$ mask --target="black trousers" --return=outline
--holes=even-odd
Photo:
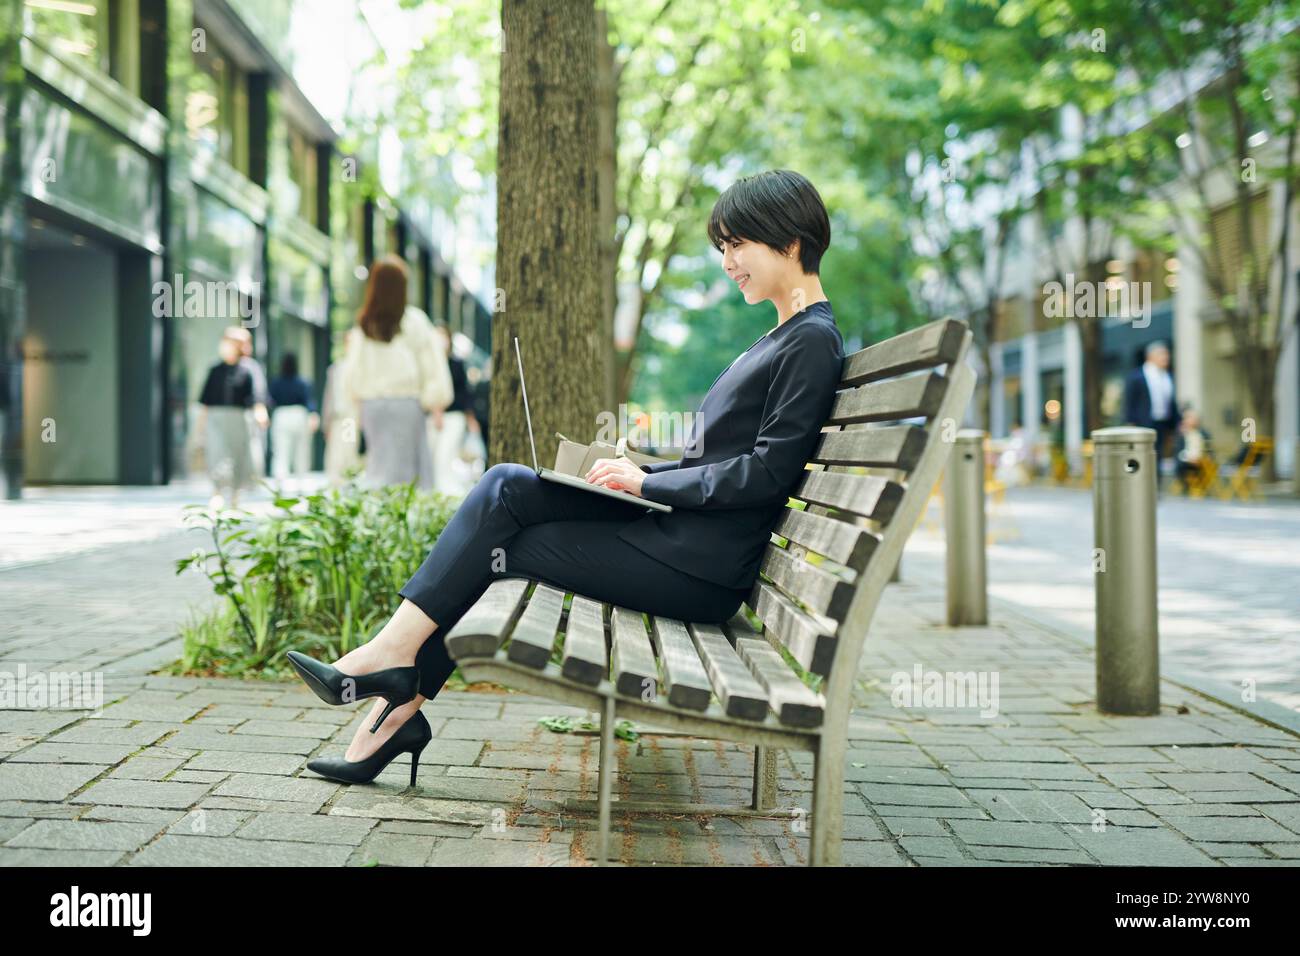
[[[686,621],[719,623],[733,616],[749,593],[747,589],[735,590],[690,575],[648,555],[617,537],[619,528],[645,514],[639,506],[540,479],[529,466],[504,462],[488,469],[457,509],[419,569],[398,593],[426,613],[438,626],[418,652],[416,662],[421,671],[420,692],[426,699],[436,696],[455,666],[445,649],[443,638],[493,581],[504,577],[537,579],[597,600]]]

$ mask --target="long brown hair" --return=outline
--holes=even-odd
[[[408,271],[404,262],[397,256],[385,255],[374,262],[370,270],[363,304],[357,315],[357,323],[367,337],[383,342],[390,342],[398,330],[407,303]]]

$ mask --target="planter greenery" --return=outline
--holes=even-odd
[[[401,603],[397,591],[415,571],[446,524],[460,500],[416,489],[412,483],[368,491],[350,483],[343,488],[300,497],[276,497],[272,513],[260,516],[237,510],[215,510],[199,504],[186,508],[186,525],[207,531],[211,550],[198,549],[177,563],[177,573],[203,573],[223,600],[210,610],[193,614],[183,629],[183,658],[171,669],[176,673],[283,679],[295,676],[284,656],[288,650],[298,650],[324,660],[334,660],[371,637]]]

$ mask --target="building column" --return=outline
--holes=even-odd
[[[990,367],[988,377],[990,420],[990,435],[995,438],[1005,438],[1008,432],[1005,395],[1005,375],[1003,365],[1003,343],[995,342],[990,345]]]
[[[1063,347],[1064,389],[1063,402],[1065,453],[1072,473],[1082,473],[1082,446],[1085,416],[1084,410],[1083,359],[1081,335],[1076,322],[1067,322],[1063,327]]]
[[[1042,413],[1041,385],[1038,358],[1037,333],[1031,332],[1023,336],[1021,348],[1022,417],[1024,424],[1025,439],[1031,449],[1037,444]]]
[[[23,365],[22,344],[25,327],[25,291],[23,273],[26,222],[23,189],[22,143],[20,119],[25,76],[21,68],[13,69],[7,65],[20,63],[20,47],[24,5],[18,0],[0,0],[0,62],[7,66],[0,74],[0,97],[4,102],[3,149],[0,158],[0,488],[4,498],[17,499],[21,497],[24,472],[23,435]]]

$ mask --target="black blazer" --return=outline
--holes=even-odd
[[[1141,366],[1131,371],[1126,378],[1124,390],[1124,418],[1126,423],[1137,426],[1152,428],[1159,426],[1169,427],[1178,422],[1179,418],[1176,392],[1173,391],[1171,377],[1171,393],[1168,417],[1158,422],[1152,416],[1151,394],[1143,369]]]
[[[756,578],[765,546],[789,496],[797,486],[834,402],[844,359],[842,339],[827,301],[809,306],[757,340],[716,378],[699,407],[681,460],[643,466],[642,497],[674,506],[671,513],[650,511],[620,529],[619,537],[651,556],[702,579],[736,589],[748,589]]]

